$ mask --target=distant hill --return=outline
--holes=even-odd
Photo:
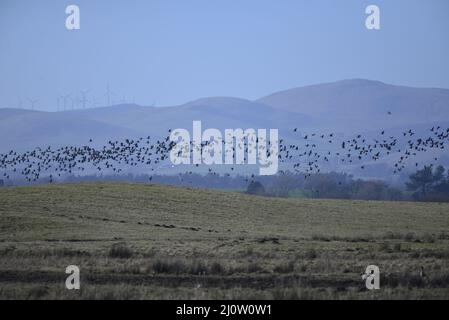
[[[137,136],[138,133],[130,129],[98,121],[66,112],[41,112],[24,110],[4,109],[0,109],[0,148],[0,152],[5,152],[13,149],[20,151],[37,147],[72,145],[80,145],[88,143],[91,138],[95,139],[102,142],[116,138]]]
[[[354,79],[296,88],[274,93],[257,101],[285,111],[302,113],[317,118],[321,121],[336,128],[351,128],[375,129],[383,127],[396,127],[420,123],[430,123],[436,121],[449,120],[449,89],[418,88],[390,85],[377,81]]]
[[[144,107],[136,105],[120,105],[99,108],[60,112],[42,112],[8,109],[0,109],[0,134],[5,138],[0,141],[0,152],[15,149],[21,150],[37,146],[85,144],[91,138],[97,143],[103,143],[110,139],[144,136],[165,137],[169,129],[180,128],[192,129],[192,121],[201,119],[204,129],[209,128],[223,129],[228,128],[279,128],[287,135],[291,128],[298,126],[310,128],[314,123],[312,118],[301,114],[284,111],[263,104],[235,98],[208,98],[190,102],[180,106],[170,107]]]
[[[312,118],[301,114],[284,111],[263,104],[242,99],[227,97],[213,97],[195,100],[179,106],[167,107],[144,107],[136,105],[120,105],[102,108],[71,111],[77,115],[81,115],[90,119],[103,122],[137,131],[143,134],[165,134],[169,128],[191,128],[193,120],[202,120],[203,127],[226,128],[290,128],[296,125],[312,126]]]
[[[449,127],[449,90],[439,89],[414,88],[390,85],[376,81],[355,79],[291,89],[275,93],[254,101],[230,97],[212,97],[195,100],[178,106],[164,107],[146,107],[133,104],[125,104],[106,107],[58,112],[46,112],[18,109],[0,109],[0,153],[13,149],[19,151],[39,147],[88,144],[91,138],[94,145],[101,146],[109,140],[141,137],[150,135],[154,138],[166,137],[169,129],[184,128],[191,131],[193,120],[201,120],[204,128],[217,128],[222,130],[228,128],[277,128],[280,132],[280,137],[286,141],[305,133],[335,133],[338,138],[348,138],[357,133],[362,133],[366,137],[375,138],[381,130],[386,130],[386,135],[402,136],[402,132],[412,128],[418,135],[426,135],[431,127],[437,124],[445,128]],[[331,169],[351,172],[352,168],[340,166]],[[385,165],[392,162],[395,156],[393,153],[388,159],[382,159]],[[421,158],[435,158],[435,153],[429,153]],[[449,164],[448,156],[441,160]],[[338,148],[337,144],[325,148]],[[297,132],[293,134],[293,128],[298,128]]]

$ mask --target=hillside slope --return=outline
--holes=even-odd
[[[204,128],[217,128],[221,130],[229,128],[278,128],[288,136],[288,130],[298,125],[309,128],[315,123],[311,118],[304,115],[276,109],[272,107],[242,99],[228,98],[210,98],[197,100],[180,106],[155,108],[132,105],[120,105],[108,107],[60,112],[39,112],[27,110],[0,109],[0,135],[6,137],[0,140],[0,153],[12,149],[21,150],[38,146],[57,145],[77,145],[85,143],[91,138],[98,143],[104,143],[111,139],[120,139],[151,136],[161,138],[166,136],[169,129],[184,128],[191,131],[193,120],[201,120]]]
[[[449,90],[433,88],[416,88],[392,85],[381,82],[362,79],[349,79],[335,82],[295,88],[274,93],[257,101],[290,112],[297,112],[316,117],[325,122],[333,123],[334,127],[341,128],[349,127],[374,129],[398,127],[406,125],[410,126],[417,123],[431,123],[435,121],[449,120]]]
[[[299,239],[317,234],[342,236],[380,235],[388,231],[397,232],[408,230],[418,233],[435,232],[443,232],[449,229],[449,204],[433,204],[398,202],[377,202],[334,200],[303,200],[255,197],[238,193],[154,185],[114,184],[68,184],[30,187],[6,188],[0,189],[0,207],[2,231],[0,239],[5,240],[13,238],[36,240],[51,238],[62,240],[75,238],[80,239],[124,237],[130,239],[148,238],[150,231],[153,237],[162,230],[164,237],[181,238],[191,234],[195,237],[210,235],[219,236],[239,236],[245,234],[250,237],[256,237],[272,235]],[[174,228],[166,228],[155,225],[174,225]],[[188,228],[200,228],[194,231]],[[19,222],[16,226],[11,221]]]

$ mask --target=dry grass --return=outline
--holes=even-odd
[[[0,189],[0,298],[47,299],[271,299],[404,299],[449,298],[449,204],[328,200],[300,200],[263,198],[234,193],[161,186],[122,184],[74,184]],[[381,290],[375,293],[365,290],[360,275],[370,263],[381,268]],[[82,289],[76,293],[64,289],[65,267],[71,263],[81,268]],[[422,265],[427,275],[424,279],[418,275]]]

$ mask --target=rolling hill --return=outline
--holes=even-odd
[[[80,145],[88,143],[90,138],[94,138],[100,143],[109,139],[137,136],[139,133],[131,129],[84,117],[64,112],[47,112],[11,109],[0,109],[0,136],[2,137],[0,141],[0,152],[6,152],[10,150],[15,150],[20,151],[32,149],[39,147],[73,145]]]
[[[165,137],[169,129],[180,128],[192,129],[192,121],[201,120],[204,128],[216,128],[220,129],[231,128],[280,128],[285,134],[289,134],[288,129],[298,125],[310,128],[314,123],[311,117],[276,109],[266,105],[242,99],[230,98],[209,98],[194,101],[180,106],[155,108],[132,105],[119,105],[108,107],[60,112],[41,112],[25,110],[5,109],[0,109],[0,134],[5,137],[0,142],[0,152],[5,152],[12,149],[22,150],[39,146],[56,145],[73,145],[86,144],[91,137],[98,145],[106,142],[110,139],[122,138],[131,138],[142,136]]]
[[[420,135],[426,136],[432,126],[439,125],[444,128],[449,127],[449,90],[441,89],[414,88],[390,85],[377,81],[354,79],[291,89],[275,93],[254,101],[229,97],[212,97],[195,100],[178,106],[164,107],[145,107],[132,104],[126,104],[107,107],[59,112],[48,112],[12,109],[0,109],[0,152],[6,152],[12,149],[21,151],[38,147],[69,145],[83,145],[94,139],[94,145],[100,146],[112,139],[134,138],[149,135],[155,138],[165,137],[169,129],[180,128],[191,130],[193,120],[201,120],[204,128],[217,128],[222,130],[228,128],[279,128],[280,137],[286,141],[293,141],[293,128],[298,128],[298,133],[311,132],[325,133],[334,132],[340,137],[351,137],[357,132],[373,138],[382,130],[386,129],[389,135],[401,136],[404,131],[411,129]],[[381,159],[387,164],[393,161],[394,155],[388,159]],[[352,171],[352,167],[345,167],[340,170]],[[432,159],[436,156],[432,153],[427,158]],[[443,159],[444,165],[449,159]]]
[[[324,122],[332,123],[331,126],[341,129],[346,128],[369,129],[390,128],[408,126],[420,123],[432,123],[436,121],[449,120],[449,90],[445,89],[425,88],[418,88],[390,85],[382,82],[358,79],[353,79],[324,84],[301,87],[274,93],[256,101],[287,111],[301,113],[318,118]]]

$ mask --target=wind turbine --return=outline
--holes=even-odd
[[[122,98],[120,102],[122,104],[126,104],[126,95],[124,94],[123,93]]]
[[[64,94],[66,95],[62,95],[58,98],[61,99],[62,99],[63,103],[63,110],[66,111],[67,105],[67,100],[70,99],[71,99],[71,95],[69,94]]]
[[[23,108],[23,103],[21,98],[19,97],[17,97],[18,101],[18,108],[21,109]]]
[[[93,97],[92,98],[92,104],[95,109],[99,104],[99,102],[97,98]]]
[[[107,97],[107,106],[111,106],[111,96],[115,95],[115,93],[110,90],[109,84],[107,84],[106,92],[105,96]]]
[[[69,97],[69,98],[71,101],[71,107],[73,111],[75,108],[76,98]]]
[[[37,99],[32,99],[28,98],[29,103],[30,101],[31,110],[34,110],[35,105],[36,105],[39,100]]]
[[[87,108],[86,107],[86,103],[90,100],[87,99],[87,94],[92,90],[80,90],[82,98],[81,97],[80,101],[82,104],[83,109]]]

